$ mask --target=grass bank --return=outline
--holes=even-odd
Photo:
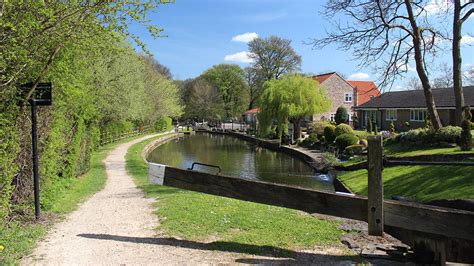
[[[19,259],[31,252],[35,246],[37,241],[46,235],[49,227],[63,215],[72,211],[77,208],[78,204],[82,202],[96,192],[101,190],[105,186],[106,178],[106,173],[104,164],[102,162],[111,150],[121,143],[132,140],[133,138],[109,144],[92,153],[90,169],[86,174],[78,178],[58,180],[48,191],[44,191],[42,195],[49,202],[48,209],[42,209],[43,220],[40,222],[35,222],[31,205],[22,209],[26,212],[13,218],[12,222],[8,223],[7,227],[0,230],[0,265],[17,264]]]
[[[308,214],[287,209],[198,193],[176,189],[169,187],[150,184],[147,179],[147,166],[141,157],[141,150],[153,140],[146,140],[131,147],[126,156],[127,170],[137,184],[145,193],[147,197],[157,198],[156,213],[160,218],[160,226],[157,230],[170,236],[184,238],[188,240],[207,241],[213,241],[211,245],[220,250],[229,250],[255,254],[276,253],[289,251],[289,249],[296,249],[312,247],[317,245],[324,246],[341,246],[339,238],[344,232],[338,228],[339,222],[317,219]]]
[[[391,144],[384,147],[384,153],[387,155],[399,157],[413,156],[424,155],[430,155],[451,154],[474,154],[474,151],[461,151],[459,146],[453,147],[443,148],[424,145],[395,144]]]
[[[384,194],[385,198],[390,198],[395,195],[411,197],[423,202],[439,199],[474,199],[474,172],[471,166],[398,166],[396,167],[389,167],[384,169],[383,174]],[[363,169],[338,175],[338,178],[348,186],[354,193],[362,195],[367,195],[367,170]]]

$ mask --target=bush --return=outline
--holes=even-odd
[[[169,117],[162,117],[155,122],[154,127],[155,131],[160,132],[162,132],[173,129],[172,128],[172,119]]]
[[[347,146],[344,151],[344,153],[350,156],[357,154],[361,154],[364,149],[366,147],[360,144],[355,144],[353,145]]]
[[[310,135],[301,142],[301,146],[309,148],[312,148],[314,144],[316,144],[318,141],[318,137],[316,133],[311,133]]]
[[[353,130],[349,125],[345,124],[339,124],[335,129],[335,133],[336,137],[345,133],[348,133],[353,134]]]
[[[332,125],[331,125],[324,127],[324,135],[326,142],[332,143],[335,139],[336,138],[335,131],[336,127]]]
[[[462,130],[461,127],[453,126],[447,126],[439,129],[435,132],[434,137],[434,141],[440,143],[438,142],[458,143],[460,139]]]
[[[389,132],[394,133],[395,131],[395,126],[393,121],[391,121],[391,123],[389,125]]]
[[[346,133],[345,133],[341,135],[337,137],[336,137],[335,141],[336,145],[339,150],[339,151],[343,151],[346,147],[353,145],[358,144],[359,140],[354,134]]]
[[[337,125],[348,122],[349,118],[349,116],[347,110],[344,106],[339,106],[337,110],[335,116],[335,121]]]
[[[326,121],[317,121],[312,124],[313,132],[315,133],[319,136],[324,136],[324,128],[328,126],[332,124]]]

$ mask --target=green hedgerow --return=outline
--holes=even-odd
[[[349,125],[345,124],[339,124],[335,129],[335,133],[336,137],[345,133],[353,133],[353,130]]]
[[[330,143],[332,143],[335,139],[336,138],[335,131],[336,127],[332,125],[328,125],[330,126],[326,126],[324,130],[324,136],[326,141]]]

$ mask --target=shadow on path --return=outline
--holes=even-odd
[[[168,246],[179,247],[191,249],[240,253],[245,253],[269,257],[282,258],[274,260],[270,259],[250,258],[241,258],[236,260],[236,262],[253,264],[270,263],[284,264],[299,263],[314,263],[343,261],[359,261],[361,257],[357,256],[331,255],[302,252],[271,246],[263,246],[248,244],[237,243],[233,242],[217,241],[209,243],[204,243],[186,240],[181,240],[173,238],[132,237],[104,234],[78,234],[77,236],[86,238],[125,242],[139,243]]]

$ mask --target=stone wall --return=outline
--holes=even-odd
[[[348,114],[352,112],[352,108],[354,105],[355,96],[353,87],[340,77],[336,73],[322,83],[322,85],[326,88],[328,96],[332,102],[332,107],[330,111],[322,114],[317,114],[313,116],[313,120],[317,121],[320,120],[330,120],[331,114],[335,114],[338,107],[343,106],[348,110]],[[345,93],[353,93],[353,97],[352,102],[345,102]]]

